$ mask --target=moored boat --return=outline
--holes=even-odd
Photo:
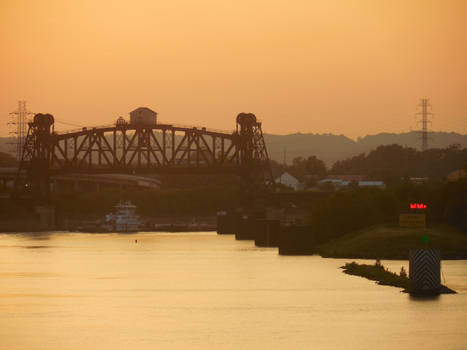
[[[108,231],[121,232],[136,232],[141,229],[142,223],[139,216],[135,213],[136,207],[129,201],[120,201],[115,207],[114,213],[107,214],[105,220],[104,226]]]

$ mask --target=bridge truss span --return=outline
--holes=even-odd
[[[225,170],[229,167],[237,167],[240,163],[240,156],[238,146],[238,135],[234,133],[230,134],[207,131],[203,128],[185,128],[159,124],[152,126],[141,126],[129,125],[99,128],[93,128],[65,134],[51,135],[51,147],[49,167],[51,172],[66,172],[70,171],[79,172],[165,172],[184,171],[188,168],[194,170]]]
[[[36,114],[29,126],[15,187],[15,193],[21,192],[26,187],[30,188],[38,198],[48,198],[48,180],[50,175],[77,173],[130,173],[134,174],[153,173],[165,173],[230,172],[238,175],[253,188],[260,183],[273,183],[267,151],[262,132],[261,125],[253,114],[242,113],[237,116],[235,132],[225,133],[197,127],[185,127],[166,124],[139,124],[117,123],[113,126],[96,127],[58,133],[54,132],[54,117],[49,114]],[[21,183],[20,172],[27,172],[26,183]]]

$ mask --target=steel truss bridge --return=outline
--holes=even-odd
[[[53,175],[79,173],[126,173],[135,174],[164,173],[181,173],[185,174],[227,172],[239,175],[246,191],[253,191],[260,185],[273,182],[268,155],[260,123],[253,114],[241,113],[236,117],[236,129],[233,133],[215,131],[204,128],[175,126],[168,124],[129,124],[120,120],[114,126],[88,128],[67,132],[54,132],[54,117],[49,114],[36,114],[29,125],[15,186],[15,197],[28,192],[38,201],[47,201],[49,196],[49,177]]]

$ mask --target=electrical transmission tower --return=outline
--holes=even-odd
[[[33,113],[28,111],[26,107],[26,101],[18,101],[18,109],[15,111],[10,113],[11,121],[7,124],[15,126],[15,130],[10,132],[10,134],[14,135],[16,140],[12,142],[16,147],[16,158],[19,162],[21,160],[23,147],[26,136],[27,130],[27,124],[29,120],[29,117],[33,115]]]
[[[429,102],[429,99],[421,99],[421,103],[417,106],[421,109],[421,112],[416,113],[416,115],[421,115],[422,119],[417,122],[421,124],[422,128],[420,132],[421,134],[422,145],[421,148],[422,151],[426,151],[428,148],[428,124],[432,122],[430,120],[429,122],[429,117],[434,115],[431,112],[431,106]]]

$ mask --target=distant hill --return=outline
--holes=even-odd
[[[13,167],[17,165],[16,160],[11,154],[3,153],[5,152],[0,152],[0,167]]]
[[[343,135],[323,134],[299,134],[279,135],[265,134],[265,138],[270,158],[282,163],[284,158],[284,150],[286,150],[286,155],[287,163],[290,164],[293,158],[300,156],[305,157],[312,155],[323,160],[329,168],[334,162],[348,158],[361,153],[366,153],[376,148],[381,145],[398,144],[404,146],[420,149],[420,136],[418,132],[412,132],[395,134],[389,133],[382,133],[374,135],[369,135],[359,138],[355,141]],[[439,132],[433,132],[429,134],[429,144],[430,148],[445,148],[453,144],[459,144],[463,148],[467,147],[467,135],[455,133]]]
[[[264,134],[270,158],[282,163],[284,158],[284,148],[286,151],[287,164],[291,164],[293,158],[301,156],[306,157],[314,155],[325,162],[328,167],[331,167],[334,162],[348,158],[358,154],[371,151],[380,145],[397,144],[414,148],[419,149],[421,144],[419,132],[412,131],[412,132],[393,134],[395,133],[382,133],[374,135],[369,135],[359,138],[355,141],[343,135],[323,134],[304,134],[300,133],[285,135]],[[429,134],[429,144],[430,148],[445,148],[453,144],[460,144],[463,148],[467,147],[467,135],[464,135],[452,132],[433,132]],[[11,138],[0,138],[0,152],[4,152],[14,154],[12,145],[8,145],[8,142],[15,141]]]
[[[420,133],[413,131],[412,132],[395,134],[391,133],[382,133],[375,135],[368,135],[362,138],[357,138],[357,143],[364,152],[375,148],[380,145],[397,144],[414,148],[420,151],[421,142]],[[467,147],[467,135],[464,135],[452,132],[449,133],[445,132],[430,132],[428,142],[430,148],[445,148],[453,144],[460,144],[462,148]]]
[[[313,155],[325,162],[327,166],[332,165],[335,161],[349,157],[357,153],[356,146],[356,142],[349,138],[343,135],[323,134],[306,134],[296,133],[298,134],[280,135],[276,135],[266,134],[264,135],[268,151],[269,157],[283,164],[284,160],[284,152],[287,164],[291,164],[292,160],[297,157],[306,157]]]
[[[0,152],[7,153],[11,155],[15,155],[15,153],[16,147],[12,144],[15,140],[14,138],[8,137],[0,137]]]

